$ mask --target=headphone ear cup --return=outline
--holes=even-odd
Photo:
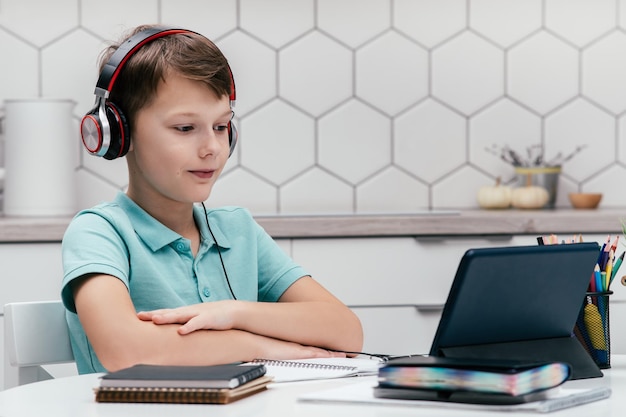
[[[111,160],[123,156],[128,152],[130,144],[130,130],[125,116],[119,107],[112,102],[106,102],[106,113],[110,128],[110,143],[109,148],[103,156],[106,159]]]
[[[229,143],[230,148],[229,157],[231,156],[234,151],[237,142],[238,136],[238,132],[234,123],[232,121],[228,123]]]
[[[82,118],[80,126],[81,139],[84,146],[91,155],[98,155],[98,153],[103,144],[103,127],[99,115],[99,106],[96,106]]]

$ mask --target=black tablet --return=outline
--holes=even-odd
[[[470,249],[462,257],[449,293],[430,351],[430,356],[466,357],[544,361],[566,361],[574,367],[574,379],[603,375],[591,358],[573,335],[574,326],[585,297],[586,290],[600,251],[598,243],[577,243],[572,244],[503,247]]]

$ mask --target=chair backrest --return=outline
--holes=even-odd
[[[45,365],[74,362],[67,323],[65,317],[65,309],[61,301],[39,301],[35,302],[20,302],[5,304],[4,309],[5,365],[5,388],[53,378],[41,365]]]

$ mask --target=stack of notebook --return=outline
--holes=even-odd
[[[259,364],[247,366],[233,364],[209,366],[179,366],[139,365],[106,374],[101,378],[100,386],[94,389],[96,402],[174,403],[219,404],[226,404],[265,390],[273,378],[265,375],[266,371],[265,366]]]

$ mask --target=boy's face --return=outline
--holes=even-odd
[[[200,202],[207,199],[215,182],[226,164],[229,154],[228,124],[232,114],[227,96],[217,97],[210,89],[200,82],[187,79],[172,72],[159,86],[154,100],[138,112],[133,127],[130,150],[128,156],[130,182],[134,195],[158,199],[162,197],[180,202]]]

